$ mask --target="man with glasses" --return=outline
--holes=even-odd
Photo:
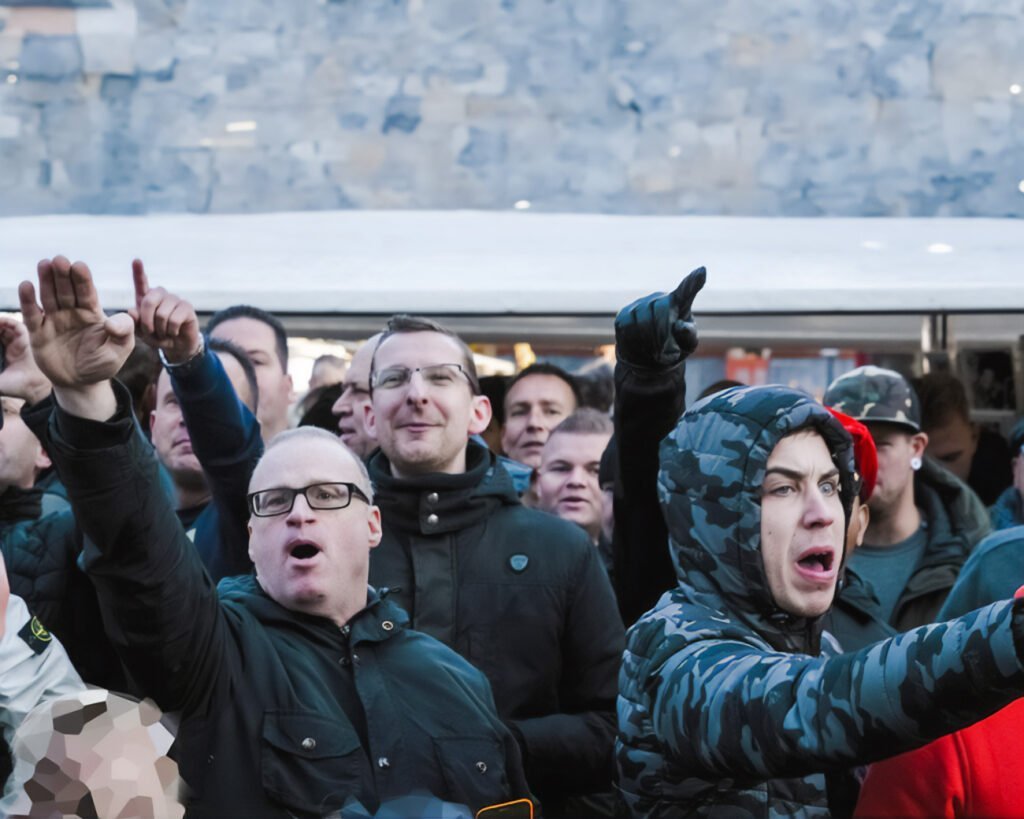
[[[87,266],[59,257],[39,263],[40,308],[30,282],[20,285],[21,305],[39,367],[52,380],[57,407],[48,429],[48,443],[87,541],[81,558],[95,586],[110,639],[138,686],[163,709],[182,712],[174,754],[189,790],[189,814],[208,816],[321,816],[344,807],[375,812],[382,802],[415,792],[478,808],[528,794],[515,741],[496,715],[485,677],[431,637],[405,629],[408,619],[398,607],[367,585],[369,554],[381,538],[380,517],[364,465],[333,434],[309,427],[276,436],[255,468],[250,481],[249,551],[256,574],[226,579],[215,590],[160,486],[152,451],[133,421],[127,390],[111,380],[131,349],[134,326],[129,316],[104,316]]]
[[[365,427],[381,447],[368,464],[383,519],[383,539],[371,557],[370,582],[393,589],[394,598],[411,614],[413,627],[436,637],[481,669],[491,682],[498,711],[519,739],[530,784],[542,801],[546,815],[555,817],[573,808],[569,799],[609,789],[617,673],[623,644],[623,628],[606,573],[586,534],[574,524],[522,506],[509,476],[489,450],[469,438],[485,429],[492,413],[488,399],[480,393],[471,351],[455,334],[431,320],[407,316],[393,316],[375,350],[370,369],[371,403]],[[584,815],[597,815],[602,806],[590,803]]]

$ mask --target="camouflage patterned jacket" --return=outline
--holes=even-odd
[[[830,816],[825,775],[913,748],[995,711],[1024,692],[1024,668],[1017,646],[1024,646],[1024,604],[999,603],[950,623],[923,627],[853,654],[827,657],[821,650],[821,623],[795,617],[777,609],[769,593],[760,553],[760,489],[768,456],[781,437],[808,426],[820,431],[841,470],[844,498],[850,498],[851,442],[832,416],[804,394],[775,387],[732,389],[694,405],[662,445],[659,491],[679,583],[629,631],[620,680],[616,753],[621,793],[634,816]]]

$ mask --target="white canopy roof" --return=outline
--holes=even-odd
[[[38,258],[59,253],[89,262],[97,278],[105,307],[124,307],[132,299],[130,261],[137,256],[146,261],[151,281],[189,297],[201,312],[244,301],[280,313],[319,316],[368,316],[399,312],[487,316],[608,316],[639,295],[672,288],[693,266],[707,265],[710,278],[698,301],[700,314],[1024,311],[1024,223],[1007,219],[829,219],[619,216],[517,212],[336,211],[240,215],[52,216],[0,219],[0,309],[17,308],[16,282],[33,275]]]

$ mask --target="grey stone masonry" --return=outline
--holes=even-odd
[[[1024,216],[1024,0],[718,0],[112,0],[97,7],[43,8],[0,2],[0,215],[51,213],[235,212],[351,208],[510,208],[611,213],[824,216]]]

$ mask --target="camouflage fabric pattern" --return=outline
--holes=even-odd
[[[920,432],[921,415],[918,397],[910,384],[898,372],[874,366],[862,366],[836,378],[826,391],[823,400],[825,404],[861,422],[887,422],[901,424]]]
[[[835,656],[835,643],[821,638],[820,622],[797,618],[777,608],[768,590],[760,554],[760,487],[769,455],[781,437],[810,426],[821,433],[839,466],[844,500],[852,496],[851,440],[829,413],[804,394],[778,387],[729,389],[693,406],[662,445],[659,487],[679,583],[630,629],[620,677],[616,755],[621,793],[633,816],[828,816],[826,777],[839,777],[847,768],[910,749],[997,710],[1024,690],[1024,673],[1011,636],[1012,602],[998,604],[951,623],[924,627],[854,654]]]

